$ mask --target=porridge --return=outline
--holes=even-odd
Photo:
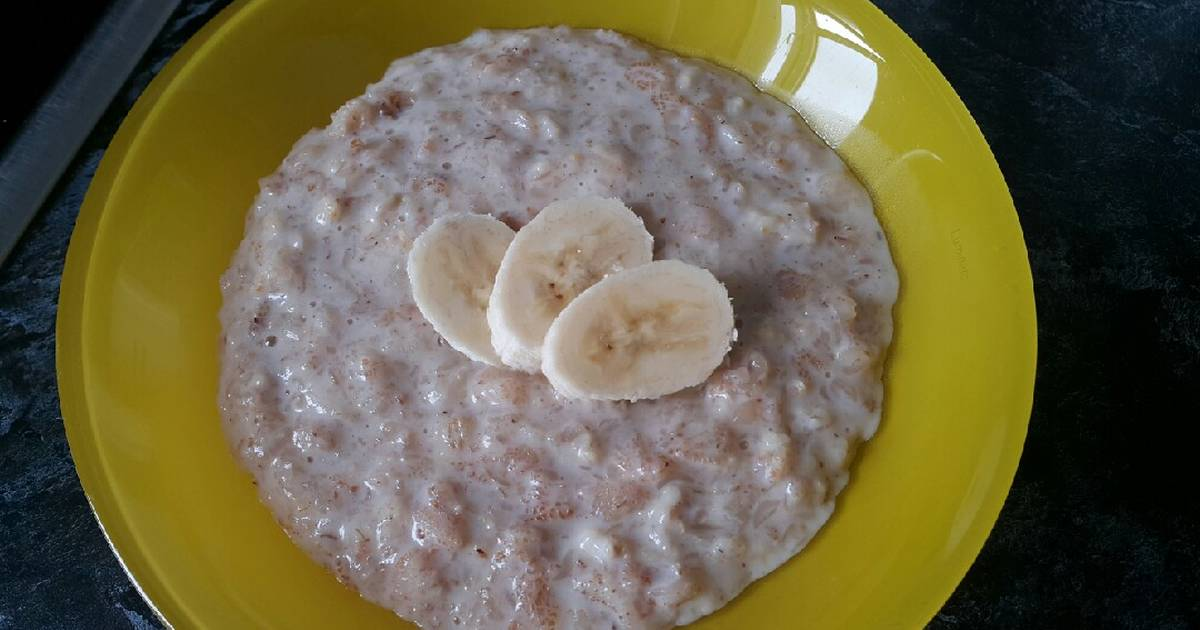
[[[220,407],[236,458],[253,475],[262,499],[295,543],[363,596],[425,627],[670,627],[709,614],[798,552],[829,518],[857,446],[874,434],[881,415],[881,371],[899,282],[869,197],[839,159],[792,110],[729,71],[659,51],[612,32],[557,29],[476,33],[459,44],[426,50],[395,62],[380,81],[334,113],[330,126],[301,137],[276,173],[264,179],[239,249],[223,279]],[[700,385],[636,404],[560,397],[543,376],[475,362],[446,343],[415,307],[405,260],[417,236],[439,217],[463,213],[490,214],[517,230],[553,201],[587,195],[624,200],[653,236],[653,255],[704,267],[728,289],[736,318],[737,340],[718,368]]]

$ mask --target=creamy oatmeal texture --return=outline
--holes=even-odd
[[[736,75],[706,63],[675,57],[612,32],[557,29],[476,33],[460,44],[426,50],[393,63],[383,79],[336,112],[330,126],[302,137],[276,173],[266,178],[247,220],[245,237],[223,281],[221,405],[227,434],[242,465],[252,472],[264,501],[296,544],[365,596],[426,627],[664,627],[688,622],[716,609],[800,550],[829,518],[856,447],[877,430],[882,394],[880,375],[899,281],[867,193],[793,111]],[[542,377],[473,362],[444,343],[415,309],[404,269],[414,238],[440,215],[487,212],[518,228],[551,201],[583,195],[621,198],[642,217],[655,239],[655,259],[674,258],[707,268],[729,288],[737,318],[738,342],[707,383],[656,400],[622,403],[565,400]]]

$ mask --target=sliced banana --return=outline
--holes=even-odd
[[[734,318],[729,296],[724,286],[707,270],[675,260],[661,260],[608,276],[582,293],[565,308],[551,326],[545,338],[542,369],[557,391],[566,397],[603,400],[636,400],[660,397],[703,382],[722,361],[734,337]]]
[[[499,220],[486,215],[461,214],[440,217],[415,240],[407,261],[407,270],[415,303],[422,314],[450,346],[474,360],[499,367],[501,362],[492,345],[486,314],[488,302],[499,265],[515,233]]]
[[[617,199],[582,198],[552,203],[521,229],[503,257],[487,309],[487,321],[490,326],[493,346],[504,364],[523,371],[536,372],[541,368],[541,351],[546,332],[560,311],[578,295],[605,276],[650,262],[653,242],[641,219]]]

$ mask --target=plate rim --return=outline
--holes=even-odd
[[[176,627],[163,611],[165,600],[178,605],[169,589],[155,589],[156,596],[152,598],[147,586],[148,577],[130,566],[131,560],[141,560],[138,545],[128,539],[124,516],[107,485],[101,455],[94,438],[83,370],[84,356],[82,336],[88,281],[91,274],[93,253],[110,193],[120,178],[126,159],[164,95],[175,85],[175,81],[197,58],[199,53],[219,39],[225,28],[261,0],[236,0],[212,17],[175,52],[138,96],[106,147],[81,203],[68,244],[61,278],[55,323],[55,367],[60,411],[74,469],[91,513],[103,537],[120,567],[155,617],[167,628]]]

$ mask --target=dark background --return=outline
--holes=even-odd
[[[93,0],[78,2],[69,10],[64,10],[62,3],[46,2],[22,3],[19,20],[12,5],[0,6],[0,59],[6,60],[5,69],[6,81],[3,96],[0,100],[0,149],[7,144],[33,109],[39,99],[50,87],[58,74],[70,60],[78,46],[107,7],[108,2]]]
[[[1025,452],[1010,496],[982,554],[931,626],[946,629],[1003,628],[1200,628],[1200,451],[1191,437],[1200,416],[1200,156],[1200,0],[988,0],[877,0],[880,7],[909,33],[947,76],[978,121],[1008,181],[1025,232],[1037,295],[1040,347],[1036,397]],[[8,262],[0,270],[0,628],[155,628],[159,626],[112,556],[89,510],[71,462],[56,396],[53,356],[55,306],[65,250],[80,202],[103,151],[132,102],[170,55],[227,1],[185,1],[90,138]],[[0,145],[6,142],[92,22],[103,3],[44,3],[33,20],[0,19],[6,64],[22,66],[6,77],[0,104]]]

